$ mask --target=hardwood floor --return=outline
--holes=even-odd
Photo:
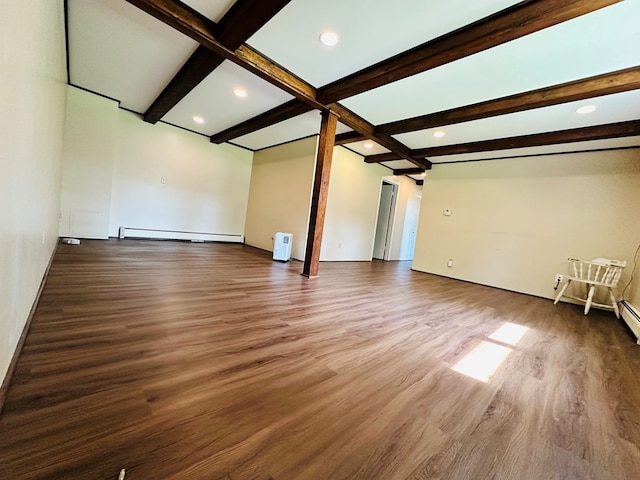
[[[0,479],[116,479],[121,468],[127,468],[126,479],[288,480],[563,479],[639,479],[640,465],[640,352],[631,334],[610,312],[592,311],[586,318],[579,307],[411,271],[409,263],[322,263],[319,279],[302,278],[300,262],[274,263],[266,252],[239,245],[114,241],[85,241],[79,246],[60,245],[20,358],[0,421]],[[485,382],[452,370],[484,366],[487,355],[496,360],[496,372]],[[511,325],[523,337],[517,343],[504,335]]]

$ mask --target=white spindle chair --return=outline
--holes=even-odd
[[[588,314],[591,306],[596,306],[614,311],[617,318],[620,318],[620,314],[616,299],[612,290],[617,284],[620,278],[622,271],[626,265],[625,261],[614,260],[599,258],[590,261],[568,258],[572,266],[573,275],[565,276],[564,283],[553,304],[557,304],[561,297],[570,298],[585,303],[584,315]],[[581,297],[565,295],[566,290],[572,282],[584,283],[587,287],[587,292],[586,297]],[[611,304],[602,304],[593,302],[595,290],[599,286],[607,288]]]

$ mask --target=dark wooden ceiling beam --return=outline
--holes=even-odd
[[[396,176],[405,175],[411,175],[420,174],[425,172],[425,169],[419,168],[408,168],[404,169],[394,169],[393,171],[393,175],[398,175]]]
[[[349,131],[351,132],[346,132],[336,135],[335,140],[335,145],[344,145],[361,141],[368,140],[368,137],[359,133],[355,131]]]
[[[334,102],[434,68],[505,43],[535,32],[619,2],[623,0],[568,0],[564,1],[552,0],[531,0],[524,1],[495,14],[454,31],[320,88],[317,96],[318,100],[325,104]]]
[[[640,120],[622,122],[573,129],[505,138],[450,145],[412,150],[416,155],[433,156],[439,156],[511,149],[570,143],[595,140],[608,139],[640,135]]]
[[[291,0],[237,0],[217,25],[211,21],[210,27],[220,43],[231,50],[235,50],[285,6]],[[155,123],[159,120],[225,60],[224,56],[213,52],[201,44],[147,110],[144,115],[144,120],[150,123]],[[192,10],[191,15],[200,17],[200,21],[205,23],[209,20]]]
[[[144,121],[150,123],[155,124],[190,92],[216,68],[224,61],[224,58],[217,54],[200,45],[196,50],[146,111],[143,116]]]
[[[557,85],[452,109],[380,125],[375,127],[375,133],[391,135],[454,124],[539,108],[606,95],[624,92],[640,88],[640,66],[621,70]]]
[[[387,152],[389,153],[385,153],[370,155],[366,155],[364,161],[367,163],[379,163],[389,161],[394,161],[403,160],[403,158],[396,154],[391,152]]]
[[[231,127],[210,137],[211,142],[217,144],[225,142],[281,122],[313,110],[313,108],[297,99],[294,99],[286,103],[261,114],[246,121]]]

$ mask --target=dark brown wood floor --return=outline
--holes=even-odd
[[[626,327],[609,312],[592,311],[586,318],[579,307],[462,282],[411,271],[409,263],[323,263],[317,280],[302,278],[300,263],[274,263],[266,253],[241,245],[129,241],[85,241],[79,246],[60,245],[16,371],[0,421],[0,479],[116,479],[119,469],[127,468],[127,480],[162,479],[255,480],[594,479],[640,479],[640,351]],[[480,346],[507,356],[487,383],[452,370],[462,360],[482,367],[483,361],[468,356]],[[529,328],[517,345],[493,334],[506,323]]]

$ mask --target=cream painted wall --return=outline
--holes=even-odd
[[[640,252],[637,253],[636,259],[637,265],[634,272],[632,282],[628,286],[624,296],[624,299],[631,303],[635,308],[636,310],[640,311]],[[633,259],[630,260],[632,261],[628,261],[628,268],[631,272],[634,267]],[[626,286],[629,281],[628,279],[627,282],[622,285]],[[640,238],[637,242],[640,243]]]
[[[413,269],[549,298],[554,297],[554,274],[567,272],[567,257],[587,258],[606,257],[631,261],[640,238],[640,149],[632,149],[457,164],[436,166],[426,175]],[[627,268],[621,282],[622,286],[628,281],[631,269]],[[452,216],[442,215],[445,208],[452,209]],[[451,258],[454,262],[452,268],[447,268],[446,261]]]
[[[161,123],[154,125],[144,123],[138,115],[120,109],[117,113],[117,148],[114,167],[109,236],[117,236],[120,226],[231,235],[243,235],[253,152],[227,144],[217,145],[210,143],[206,137],[189,132]],[[166,183],[161,183],[162,176],[166,179]]]
[[[333,156],[322,245],[320,256],[320,261],[371,261],[382,177],[390,172],[388,168],[378,164],[366,164],[361,156],[343,147],[334,147]]]
[[[61,236],[108,239],[113,169],[117,138],[118,103],[100,96],[70,86],[68,90],[63,163],[60,232]]]
[[[310,207],[318,136],[305,139],[255,152],[254,157],[245,228],[245,243],[269,251],[273,251],[273,235],[279,231],[293,234],[292,257],[299,260],[304,260]]]
[[[63,0],[31,0],[4,3],[0,33],[0,112],[0,272],[0,379],[4,378],[57,240],[60,193],[60,177],[65,111],[66,84]]]

